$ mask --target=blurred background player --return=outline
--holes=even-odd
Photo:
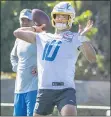
[[[77,61],[78,55],[78,51],[81,51],[88,60],[88,61],[92,63],[96,61],[95,52],[93,48],[89,43],[85,42],[81,43],[79,39],[80,38],[84,38],[86,37],[79,36],[78,33],[74,33],[70,31],[73,21],[75,17],[75,12],[71,5],[69,3],[65,2],[61,2],[55,6],[52,12],[52,24],[54,28],[55,26],[55,34],[47,33],[43,32],[34,34],[36,33],[29,31],[25,30],[29,29],[33,31],[38,29],[38,26],[27,28],[20,28],[14,31],[14,35],[18,38],[31,43],[37,43],[37,52],[38,54],[37,59],[39,82],[38,84],[39,92],[37,96],[37,99],[34,111],[34,116],[41,115],[46,115],[51,114],[55,105],[57,105],[57,107],[59,111],[62,116],[72,116],[77,115],[76,104],[76,93],[74,80],[75,72],[75,65]]]
[[[14,111],[13,115],[16,116],[32,116],[33,114],[33,110],[35,105],[37,92],[38,79],[37,78],[37,57],[36,44],[31,44],[17,38],[15,42],[15,44],[11,52],[10,57],[11,62],[13,71],[18,73],[16,75],[15,88],[14,105]],[[20,13],[19,20],[21,28],[22,27],[29,27],[33,26],[32,15],[32,11],[29,9],[23,9]]]

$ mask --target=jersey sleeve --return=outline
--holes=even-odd
[[[36,45],[38,42],[39,41],[45,40],[45,37],[46,33],[44,32],[40,32],[42,33],[36,33]]]
[[[78,35],[74,35],[73,38],[73,44],[75,48],[76,46],[76,49],[80,49],[79,48],[82,44],[82,43],[78,38],[79,36]]]
[[[78,40],[82,43],[83,42],[89,42],[88,38],[85,36],[78,36]]]
[[[37,45],[37,41],[39,40],[39,35],[40,34],[36,33],[36,43]]]

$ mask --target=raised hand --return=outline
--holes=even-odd
[[[84,35],[91,29],[93,25],[93,21],[92,20],[88,20],[88,21],[86,26],[83,30],[81,25],[79,25],[79,28],[78,33],[80,33],[80,35]]]

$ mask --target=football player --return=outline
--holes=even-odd
[[[35,30],[36,32],[39,31],[39,27],[35,26],[28,29],[31,31],[26,31],[27,28],[20,28],[14,31],[14,36],[30,43],[36,43],[37,47],[37,55],[38,75],[38,80],[39,78],[38,86],[39,92],[38,90],[37,100],[35,106],[34,112],[34,116],[41,115],[46,115],[51,114],[55,105],[57,105],[57,107],[59,111],[62,116],[75,116],[77,115],[76,104],[76,92],[74,79],[75,73],[75,64],[76,64],[79,53],[82,52],[83,54],[89,62],[94,63],[96,60],[95,52],[91,44],[87,41],[86,37],[82,36],[81,36],[77,33],[71,32],[70,30],[75,17],[75,11],[73,7],[67,2],[61,2],[55,6],[51,14],[52,18],[52,25],[55,29],[55,34],[47,33],[46,32],[41,30],[43,32],[39,33],[37,33],[31,32]]]

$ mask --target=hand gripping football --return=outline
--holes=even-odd
[[[46,24],[44,28],[42,29],[48,31],[51,27],[51,22],[49,16],[43,11],[39,9],[33,9],[32,12],[32,18],[35,24],[35,25],[40,26],[43,24]]]

